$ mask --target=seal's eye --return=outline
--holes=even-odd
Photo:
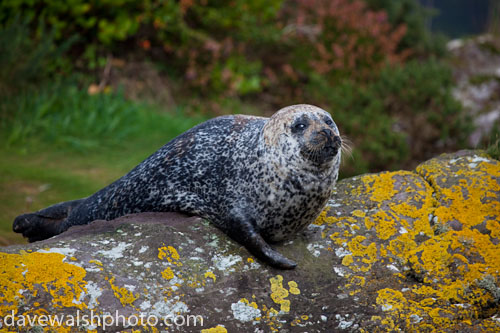
[[[302,130],[306,128],[306,124],[300,123],[298,124],[296,124],[295,127],[297,129]]]
[[[307,124],[305,123],[300,122],[298,123],[297,123],[293,126],[292,131],[295,132],[299,132],[304,130],[305,128],[306,130]]]
[[[330,119],[326,119],[325,122],[328,126],[331,126],[333,123],[334,122]]]

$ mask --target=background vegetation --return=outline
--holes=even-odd
[[[281,107],[295,103],[312,103],[330,111],[343,134],[353,142],[353,157],[345,161],[342,173],[344,177],[365,172],[413,166],[437,153],[462,147],[472,127],[451,95],[452,72],[443,60],[446,56],[443,37],[430,34],[425,27],[427,12],[414,0],[267,0],[197,1],[123,0],[83,1],[4,0],[0,4],[0,150],[2,161],[0,172],[0,230],[5,231],[2,242],[19,241],[9,231],[13,217],[26,210],[34,210],[56,202],[86,196],[120,176],[171,138],[209,117],[227,113],[247,113],[269,115]]]

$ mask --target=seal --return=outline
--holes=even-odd
[[[169,142],[121,178],[87,198],[60,203],[33,213],[18,216],[13,223],[13,230],[24,235],[30,242],[45,239],[63,232],[73,225],[87,224],[95,220],[111,220],[130,213],[149,212],[181,212],[207,219],[233,239],[243,245],[256,257],[274,267],[285,269],[295,268],[296,263],[277,252],[269,244],[288,239],[314,221],[321,212],[338,177],[341,141],[338,129],[330,114],[318,107],[302,104],[283,108],[269,118],[239,115],[218,117],[197,125]]]

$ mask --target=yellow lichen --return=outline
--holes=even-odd
[[[396,311],[400,311],[404,309],[407,305],[407,300],[400,291],[388,288],[378,290],[377,295],[376,303],[382,306],[384,311],[389,311],[387,310]]]
[[[367,175],[362,178],[362,180],[367,187],[367,194],[371,195],[370,201],[379,202],[389,200],[398,192],[394,188],[394,181],[393,177],[394,173],[390,172],[383,172],[376,175]]]
[[[240,302],[241,302],[256,309],[258,309],[258,306],[256,302],[249,302],[246,298],[242,298],[241,300],[240,298]]]
[[[493,238],[495,238],[500,240],[500,221],[488,220],[486,224],[486,228],[490,231],[492,239]]]
[[[93,263],[97,265],[102,267],[103,265],[101,261],[99,260],[89,260],[89,263]]]
[[[364,286],[366,282],[365,277],[361,276],[352,276],[350,282],[350,283],[355,285]]]
[[[282,325],[283,325],[284,321],[278,320],[278,315],[281,313],[272,307],[268,308],[264,303],[260,308],[256,300],[258,296],[251,294],[252,301],[250,301],[246,298],[241,298],[238,302],[254,308],[260,310],[263,316],[256,317],[252,319],[256,321],[260,321],[268,326],[268,331],[273,332],[278,332]],[[279,285],[279,280],[278,276],[272,279],[274,284]],[[278,299],[279,303],[283,303],[283,299]],[[282,276],[281,278],[281,284],[282,282]],[[292,286],[294,285],[292,282]]]
[[[124,287],[119,287],[114,284],[115,278],[115,277],[110,278],[112,279],[106,278],[106,279],[110,285],[111,289],[112,289],[115,296],[120,302],[123,306],[127,306],[129,305],[133,306],[133,302],[138,299],[139,295],[139,294],[134,295],[131,291]]]
[[[270,278],[271,286],[271,292],[272,290],[271,296],[272,300],[277,304],[279,304],[281,308],[280,308],[282,312],[288,313],[290,310],[290,300],[284,299],[288,297],[289,293],[287,289],[282,287],[283,277],[280,275],[275,276],[277,277]]]
[[[366,272],[370,270],[372,265],[376,262],[377,258],[377,248],[375,243],[371,243],[368,245],[362,245],[363,241],[366,240],[366,236],[354,236],[348,244],[348,248],[352,254],[351,255],[347,255],[342,259],[342,264],[349,267],[354,271],[361,271]]]
[[[175,275],[174,274],[171,268],[169,267],[167,267],[161,274],[164,279],[170,280],[170,279],[174,278]]]
[[[387,212],[381,211],[376,212],[376,213],[365,219],[365,225],[367,224],[366,220],[368,219],[371,221],[368,225],[374,225],[376,229],[378,238],[385,240],[388,239],[398,232],[395,225],[395,220],[393,216],[390,216]]]
[[[206,329],[202,329],[201,332],[202,333],[227,333],[227,329],[224,326],[218,325],[215,327]]]
[[[347,266],[348,266],[348,267],[352,265],[354,261],[352,255],[346,255],[342,260],[342,265]]]
[[[279,312],[275,309],[272,307],[268,309],[264,304],[262,307],[262,311],[264,311],[265,315],[265,320],[271,332],[278,332],[282,324],[283,323],[277,320]]]
[[[361,185],[352,189],[350,195],[363,197],[356,202],[363,203],[366,194],[374,207],[363,215],[361,210],[354,210],[345,216],[322,216],[321,224],[337,226],[335,233],[328,234],[334,243],[351,252],[342,258],[342,264],[358,274],[345,274],[346,282],[342,287],[349,290],[350,295],[360,292],[354,287],[365,282],[358,277],[366,277],[372,274],[373,265],[380,262],[401,263],[411,266],[411,277],[396,270],[393,274],[393,289],[378,289],[377,303],[387,314],[375,319],[383,326],[383,330],[413,330],[420,331],[451,330],[458,325],[471,325],[471,321],[481,315],[487,317],[500,310],[500,306],[494,300],[493,295],[498,288],[499,278],[487,278],[500,276],[500,162],[470,156],[455,159],[451,167],[446,160],[431,160],[418,167],[416,173],[401,171],[361,176]],[[353,217],[357,218],[357,225],[377,234],[378,242],[373,242],[364,234],[358,234],[346,222]],[[492,319],[482,319],[480,331],[492,327],[498,330],[499,324]],[[430,222],[435,223],[436,235]],[[393,199],[396,193],[401,200]],[[422,282],[414,282],[413,277]]]
[[[24,304],[34,297],[44,301],[43,306],[49,308],[72,308],[76,311],[87,310],[87,305],[82,298],[86,293],[87,282],[85,281],[86,271],[81,267],[64,262],[67,256],[57,253],[45,253],[20,251],[19,254],[0,253],[0,260],[2,268],[0,268],[0,319],[14,312],[15,316],[21,315],[25,318],[38,318],[42,315],[50,315],[46,308],[39,308],[40,302],[33,302],[34,308],[20,312]],[[56,328],[60,332],[70,332],[72,328],[66,326],[66,322],[52,324],[52,329]]]
[[[29,253],[22,251],[18,254],[12,254],[0,253],[0,261],[5,269],[0,269],[0,304],[4,304],[0,309],[0,317],[8,313],[12,310],[17,310],[20,300],[28,295],[19,293],[19,290],[27,290],[32,295],[38,297],[49,294],[48,298],[54,307],[74,307],[81,310],[86,308],[85,303],[79,301],[82,294],[86,292],[86,282],[84,278],[87,272],[81,267],[63,262],[65,258],[64,254],[54,253],[41,253],[35,252]]]
[[[158,249],[158,258],[161,260],[166,259],[168,262],[178,266],[182,266],[182,264],[179,259],[180,259],[180,257],[177,251],[174,247],[170,246],[163,246],[159,248]]]
[[[213,272],[209,271],[205,272],[204,275],[205,279],[209,278],[213,279],[213,283],[214,282],[216,281],[216,277]]]
[[[292,294],[296,295],[300,294],[300,289],[299,291],[298,286],[296,282],[294,281],[289,281],[288,284],[289,288],[289,292]]]
[[[363,211],[359,210],[355,210],[351,212],[352,215],[358,217],[365,217],[366,215],[367,214]]]
[[[313,223],[313,224],[318,225],[328,224],[329,225],[334,223],[338,220],[336,218],[331,216],[327,216],[327,214],[329,210],[329,208],[326,208],[326,209],[322,211],[318,217]]]
[[[276,277],[270,278],[271,288],[272,294],[271,292],[271,297],[274,302],[280,306],[280,311],[286,313],[290,312],[290,300],[286,299],[289,295],[289,293],[297,295],[301,293],[295,281],[291,281],[288,283],[290,291],[283,287],[283,276],[279,275],[274,276]]]

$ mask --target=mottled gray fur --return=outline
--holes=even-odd
[[[246,247],[257,257],[276,267],[293,268],[296,264],[272,249],[267,243],[281,241],[292,236],[316,219],[323,208],[337,179],[340,160],[340,138],[338,130],[330,115],[322,109],[308,105],[295,105],[280,110],[270,118],[237,115],[218,117],[198,125],[169,142],[127,174],[113,183],[87,198],[58,204],[34,213],[21,215],[14,221],[14,231],[22,233],[32,241],[47,238],[64,231],[73,225],[86,224],[98,219],[110,220],[127,214],[150,211],[158,212],[175,211],[204,217]]]

